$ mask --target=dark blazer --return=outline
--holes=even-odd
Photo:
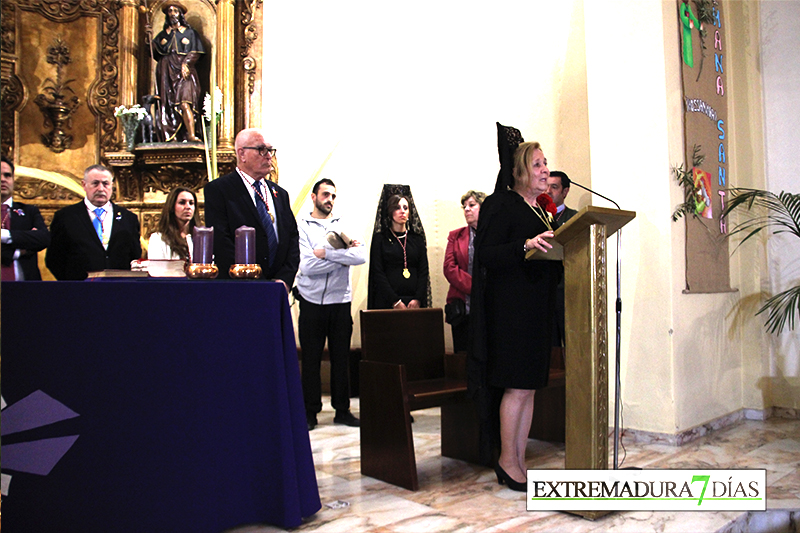
[[[256,257],[262,269],[262,279],[281,279],[291,288],[299,266],[300,257],[299,248],[299,235],[295,218],[291,210],[288,193],[276,184],[267,180],[263,180],[273,198],[278,229],[278,248],[272,269],[268,264],[268,248],[266,231],[261,224],[255,205],[240,175],[235,171],[205,185],[205,225],[214,228],[214,248],[215,262],[219,269],[219,278],[229,278],[229,269],[235,258],[235,230],[242,226],[254,227],[256,231]]]
[[[559,224],[559,226],[564,224],[577,214],[578,211],[565,206],[565,208],[560,215],[556,217],[556,220]]]
[[[109,269],[130,270],[130,261],[141,258],[140,227],[138,217],[126,209],[112,203],[113,209],[113,223],[108,248],[104,249],[98,237],[83,200],[56,212],[50,226],[51,234],[51,244],[47,251],[45,261],[47,267],[58,280],[82,280],[87,278],[87,273]]]
[[[2,243],[2,264],[8,266],[12,264],[14,254],[18,248],[21,252],[18,260],[25,280],[42,280],[38,264],[38,252],[44,249],[50,245],[50,234],[39,210],[36,206],[13,201],[10,213],[10,232],[12,243]]]
[[[471,293],[472,283],[472,276],[468,273],[469,255],[469,225],[449,232],[443,267],[443,272],[450,285],[445,302],[450,303],[456,299],[466,300],[466,295]]]

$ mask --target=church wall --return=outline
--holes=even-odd
[[[369,246],[382,183],[409,183],[427,233],[434,306],[443,307],[447,284],[440,272],[448,231],[464,224],[458,200],[467,189],[492,190],[498,168],[495,121],[520,128],[526,140],[540,140],[551,165],[636,211],[638,217],[623,230],[623,281],[622,366],[625,427],[672,435],[743,409],[772,407],[774,382],[762,379],[769,368],[763,327],[738,302],[768,280],[762,253],[746,250],[731,257],[731,285],[740,292],[685,295],[685,232],[683,222],[673,223],[669,216],[683,197],[669,169],[683,161],[678,29],[675,1],[574,1],[557,3],[498,2],[473,11],[455,3],[413,2],[396,5],[355,2],[336,6],[321,2],[300,7],[290,2],[272,2],[265,9],[264,55],[271,64],[263,81],[263,124],[279,151],[280,181],[294,201],[330,153],[331,157],[320,175],[336,181],[339,194],[334,212],[347,217],[353,233]],[[758,2],[728,2],[727,44],[745,51],[730,67],[731,117],[738,127],[731,135],[731,171],[736,175],[763,176],[760,88],[753,78],[758,20],[751,15]],[[609,366],[613,377],[616,238],[609,240]],[[357,311],[366,307],[367,266],[353,268],[354,347],[360,345]],[[567,203],[572,206],[609,205],[574,188]]]
[[[761,3],[761,39],[762,77],[764,89],[764,103],[767,188],[776,193],[784,191],[800,194],[800,160],[797,156],[797,147],[800,143],[800,133],[797,128],[800,117],[800,104],[798,100],[798,87],[800,83],[800,0],[780,1],[770,0]],[[771,357],[774,362],[768,374],[776,406],[800,409],[800,324],[796,323],[795,330],[778,336],[769,336]],[[769,269],[769,284],[767,288],[772,295],[797,285],[800,280],[800,240],[793,236],[781,235],[770,239],[767,249]]]
[[[384,182],[409,184],[426,230],[434,306],[443,307],[448,285],[441,272],[448,231],[465,225],[459,199],[469,188],[491,193],[498,171],[495,121],[520,128],[526,140],[540,141],[552,168],[561,168],[585,184],[590,185],[582,0],[554,3],[499,2],[468,10],[463,3],[414,1],[400,5],[351,2],[344,5],[316,2],[302,8],[291,2],[272,2],[265,10],[264,56],[270,58],[269,80],[264,79],[264,123],[278,152],[280,182],[294,199],[333,149],[333,153],[321,175],[336,182],[339,195],[334,212],[345,215],[362,241],[370,244],[379,193]],[[366,308],[367,266],[353,268],[353,310]],[[570,196],[570,206],[585,206],[589,201],[578,193]],[[352,345],[361,345],[357,315]],[[308,199],[302,209],[307,213],[311,208]],[[452,344],[447,326],[447,345]]]

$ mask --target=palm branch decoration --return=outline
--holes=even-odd
[[[711,0],[693,0],[697,11],[697,20],[706,26],[715,24],[715,19],[714,8]],[[705,41],[708,31],[702,26],[698,28],[701,46],[701,57],[696,81],[699,81],[702,71],[707,48]]]
[[[755,189],[735,188],[730,190],[731,197],[722,214],[724,218],[737,209],[745,209],[753,214],[750,218],[738,224],[731,230],[730,235],[740,234],[745,236],[736,247],[757,235],[763,230],[771,230],[773,234],[788,233],[800,238],[800,194],[782,192],[777,195],[771,192]],[[766,325],[768,332],[775,334],[781,333],[788,325],[789,330],[794,330],[796,317],[800,316],[800,283],[768,299],[756,315],[767,313]]]
[[[701,167],[706,157],[701,153],[701,149],[700,145],[694,145],[693,150],[692,165],[685,170],[683,164],[672,168],[674,174],[678,183],[682,188],[684,192],[684,202],[676,207],[672,215],[672,220],[676,221],[684,215],[690,215],[698,219],[695,209],[696,204],[694,200],[695,192],[695,186],[693,174],[693,167]]]

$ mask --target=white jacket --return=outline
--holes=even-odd
[[[300,259],[299,272],[296,283],[302,298],[309,302],[320,305],[346,303],[351,301],[351,292],[349,267],[364,264],[366,260],[366,250],[363,244],[345,249],[334,249],[327,241],[327,234],[341,227],[340,218],[334,216],[327,219],[315,219],[309,214],[298,216],[297,222],[299,234]],[[316,257],[312,251],[320,248],[325,248],[326,256],[323,260]]]

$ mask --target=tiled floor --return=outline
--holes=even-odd
[[[748,515],[742,512],[640,512],[614,513],[595,521],[555,512],[526,512],[524,495],[499,486],[492,470],[439,456],[439,409],[415,411],[414,436],[421,490],[413,492],[360,475],[359,429],[332,425],[333,414],[325,398],[326,409],[319,416],[320,425],[310,433],[323,509],[295,530],[305,532],[373,532],[412,533],[493,531],[498,532],[547,532],[551,531],[596,532],[709,532],[796,531],[800,513],[780,511]],[[642,445],[625,442],[627,457],[622,465],[646,468],[767,468],[769,510],[800,510],[800,421],[774,418],[767,421],[746,421],[680,447],[657,444]],[[528,446],[528,467],[533,468],[564,468],[564,446],[530,439]],[[268,526],[246,526],[235,529],[235,533],[266,533],[281,530]],[[353,400],[353,411],[357,414],[358,402]]]

